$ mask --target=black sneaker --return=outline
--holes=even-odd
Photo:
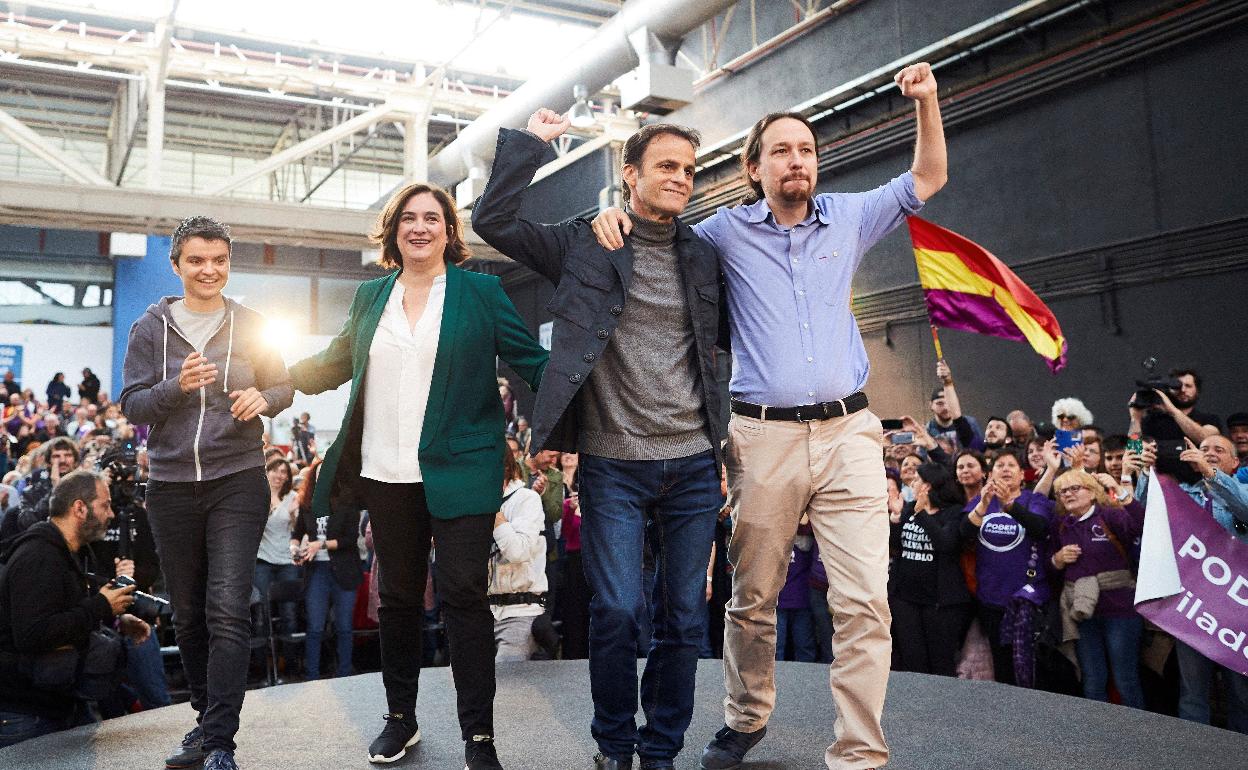
[[[202,765],[207,754],[203,747],[203,731],[201,726],[197,725],[185,735],[178,749],[165,760],[168,770],[180,770],[184,768],[197,767]]]
[[[641,759],[640,770],[674,770],[674,764],[673,760],[667,759]]]
[[[594,755],[595,770],[631,770],[632,766],[632,758],[620,759],[609,757],[601,753]]]
[[[739,732],[726,726],[716,733],[715,737],[705,748],[702,755],[700,766],[703,770],[731,770],[740,766],[746,753],[762,739],[766,732],[766,726],[752,733]]]
[[[232,752],[218,749],[211,752],[208,756],[203,765],[204,770],[238,770],[238,767],[234,760]]]
[[[414,717],[410,717],[400,714],[386,714],[384,717],[386,724],[379,736],[369,745],[369,761],[373,763],[391,763],[404,757],[407,749],[420,741],[421,736],[417,722]]]
[[[474,735],[472,740],[466,742],[465,749],[465,763],[464,770],[503,770],[498,759],[492,736],[486,735]]]

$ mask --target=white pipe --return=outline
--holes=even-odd
[[[522,127],[533,112],[542,107],[563,111],[573,104],[573,86],[586,85],[591,93],[599,91],[615,79],[638,66],[639,60],[628,36],[642,27],[662,40],[675,41],[734,4],[738,0],[633,0],[624,4],[619,13],[601,27],[591,39],[567,57],[555,74],[527,82],[498,105],[480,116],[460,133],[459,137],[429,160],[429,179],[448,188],[467,177],[470,169],[486,165],[491,161],[499,127]]]

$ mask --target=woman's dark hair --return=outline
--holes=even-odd
[[[982,453],[972,449],[963,449],[956,454],[954,458],[954,465],[955,467],[963,456],[972,456],[979,464],[982,470],[986,475],[989,471],[989,465]]]
[[[269,461],[265,466],[266,474],[275,468],[280,467],[285,467],[286,471],[286,479],[279,493],[279,498],[285,498],[292,488],[293,480],[293,473],[289,463],[284,459],[280,458],[276,458]]]
[[[751,191],[744,199],[742,203],[751,204],[763,199],[765,195],[761,183],[752,179],[749,173],[749,166],[760,162],[761,158],[763,133],[772,124],[781,119],[793,119],[803,124],[809,129],[817,146],[818,138],[813,126],[804,115],[794,112],[774,112],[766,115],[753,125],[747,136],[741,158],[743,178]]]
[[[369,239],[381,248],[379,263],[383,268],[392,269],[402,268],[402,259],[397,243],[397,233],[402,212],[412,197],[424,193],[432,194],[442,210],[447,236],[444,258],[450,264],[459,265],[472,255],[463,237],[464,229],[453,199],[445,190],[438,186],[419,182],[407,185],[396,192],[389,200],[379,215],[373,231],[369,233]]]
[[[172,233],[169,258],[175,266],[179,261],[184,243],[192,237],[198,237],[208,241],[221,241],[225,243],[228,249],[232,251],[232,240],[229,227],[216,219],[205,216],[191,216],[181,221]],[[84,370],[84,375],[90,370]]]
[[[963,506],[965,501],[963,492],[955,477],[943,463],[928,462],[919,466],[917,470],[919,477],[930,486],[928,498],[933,507],[939,510],[952,506]]]
[[[1025,456],[1014,447],[1008,445],[999,449],[995,450],[992,462],[993,465],[1004,457],[1009,457],[1013,458],[1021,470],[1028,467]]]
[[[504,485],[514,480],[523,480],[523,475],[519,464],[509,446],[503,453]],[[508,435],[509,439],[519,441],[512,435]]]
[[[318,474],[318,470],[322,462],[322,458],[316,458],[308,467],[308,474],[298,493],[298,507],[301,512],[311,510],[315,492],[315,487]]]

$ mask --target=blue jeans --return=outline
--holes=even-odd
[[[821,589],[811,587],[810,592],[810,604],[815,633],[819,649],[818,662],[831,663],[834,657],[832,642],[834,633],[828,601],[826,588]]]
[[[257,559],[253,579],[253,586],[258,590],[261,597],[267,600],[269,588],[273,582],[299,580],[300,576],[299,568],[292,563],[282,564],[276,564]],[[280,603],[279,608],[279,615],[278,622],[274,624],[276,633],[293,633],[297,631],[297,604],[293,601]],[[263,616],[258,620],[263,622]]]
[[[1215,663],[1187,644],[1176,640],[1176,651],[1180,674],[1180,696],[1178,712],[1180,718],[1204,724],[1211,724],[1210,692],[1215,672],[1220,672],[1227,694],[1228,729],[1248,735],[1248,678]]]
[[[723,500],[714,456],[709,451],[695,456],[661,461],[623,461],[582,454],[580,462],[580,494],[584,572],[591,589],[589,665],[594,712],[590,730],[603,755],[625,761],[637,752],[643,760],[672,760],[679,752],[692,717],[694,684],[705,609],[705,578],[717,513]],[[641,704],[647,723],[639,731],[635,720],[638,704],[636,653],[648,607],[642,578],[643,540],[648,518],[658,522],[652,533],[657,570],[653,607],[653,635],[641,683]]]
[[[1077,656],[1081,670],[1083,693],[1086,698],[1108,702],[1107,686],[1111,668],[1115,685],[1120,693],[1123,705],[1144,709],[1145,703],[1138,670],[1140,645],[1144,619],[1137,615],[1123,618],[1095,616],[1078,623],[1079,637],[1076,643]]]
[[[790,660],[801,662],[815,662],[818,658],[817,642],[812,614],[810,608],[777,608],[776,643],[776,661]],[[785,650],[791,650],[791,657],[785,658]],[[786,640],[791,642],[786,648]]]
[[[58,731],[67,729],[71,726],[68,722],[49,719],[36,715],[0,710],[0,748],[14,745],[21,742]]]
[[[129,685],[134,689],[144,709],[151,709],[170,705],[171,701],[166,682],[163,662],[155,627],[146,641],[137,645],[127,637],[124,642],[127,652],[127,677]]]
[[[336,637],[337,666],[335,676],[349,676],[351,671],[353,639],[352,632],[353,611],[356,595],[356,589],[342,589],[334,578],[329,561],[313,561],[307,568],[305,603],[307,623],[305,656],[308,679],[319,679],[321,647],[324,629],[331,605],[333,609],[333,621]]]

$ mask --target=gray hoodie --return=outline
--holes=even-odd
[[[227,298],[223,324],[210,336],[203,353],[217,368],[216,382],[185,395],[177,382],[184,359],[195,350],[171,316],[169,306],[181,297],[166,297],[151,306],[131,327],[123,370],[122,411],[132,423],[152,425],[147,444],[151,478],[159,481],[184,482],[211,480],[264,464],[262,449],[262,422],[256,418],[241,424],[229,413],[233,402],[228,393],[254,387],[268,400],[267,416],[275,416],[293,403],[293,389],[287,369],[277,349],[263,345],[263,315]]]

